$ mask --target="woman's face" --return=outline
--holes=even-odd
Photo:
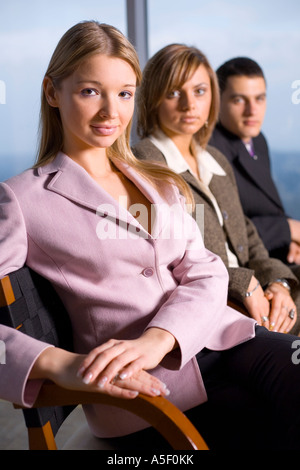
[[[172,90],[163,100],[158,109],[158,116],[159,124],[164,133],[171,138],[180,135],[186,135],[191,136],[197,132],[204,124],[208,119],[211,103],[211,84],[209,75],[204,65],[201,64],[190,78],[183,84],[181,88]]]
[[[125,130],[133,114],[134,106],[134,97],[136,89],[136,74],[129,64],[124,60],[97,54],[83,61],[71,76],[63,80],[58,89],[52,89],[52,95],[48,104],[59,108],[64,134],[64,152],[75,156],[76,152],[94,148],[106,148],[112,145]],[[47,96],[47,82],[46,80],[45,89]]]

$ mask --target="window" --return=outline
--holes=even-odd
[[[239,0],[185,0],[148,0],[149,56],[153,54],[160,48],[172,42],[182,42],[195,45],[204,51],[215,68],[227,59],[239,55],[246,55],[258,61],[263,68],[267,79],[268,106],[263,129],[270,145],[274,178],[278,184],[286,209],[291,215],[300,219],[300,154],[299,131],[300,105],[300,85],[296,89],[292,86],[300,82],[300,69],[299,65],[300,35],[299,27],[300,3],[296,0],[253,0],[247,3]],[[35,160],[41,84],[49,59],[60,37],[70,26],[84,19],[94,19],[112,24],[127,35],[126,0],[113,0],[109,2],[102,0],[50,0],[12,0],[0,3],[1,30],[0,40],[0,180],[6,179],[31,165]]]
[[[149,56],[153,55],[158,49],[172,42],[180,42],[200,48],[207,56],[215,69],[228,59],[241,55],[251,57],[261,65],[266,77],[268,102],[263,131],[268,140],[271,152],[273,173],[286,209],[289,214],[300,219],[300,147],[299,132],[300,110],[300,67],[299,62],[300,40],[299,20],[300,14],[300,3],[296,0],[253,0],[249,2],[238,0],[188,0],[184,1],[174,0],[148,0]]]
[[[37,135],[40,103],[40,92],[42,80],[52,53],[58,41],[67,29],[79,21],[93,19],[111,24],[118,28],[125,34],[127,33],[126,18],[126,0],[115,0],[108,2],[101,0],[50,0],[12,0],[8,2],[0,1],[1,28],[0,37],[0,174],[1,181],[31,166],[34,162],[36,154]]]

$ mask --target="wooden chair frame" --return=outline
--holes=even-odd
[[[68,390],[61,387],[53,383],[45,382],[42,387],[35,403],[32,408],[37,409],[47,407],[62,407],[68,405],[76,406],[79,404],[96,404],[100,403],[121,408],[135,414],[145,420],[161,434],[171,446],[175,450],[209,450],[202,437],[186,416],[175,406],[164,397],[150,397],[141,394],[136,398],[132,400],[126,400],[95,392],[87,392]],[[53,429],[49,420],[45,424],[39,427],[31,427],[26,424],[28,430],[29,450],[57,450]],[[0,309],[10,307],[15,301],[15,296],[9,275],[0,280]],[[0,311],[0,324],[1,322],[1,309]],[[13,405],[17,408],[20,406]]]

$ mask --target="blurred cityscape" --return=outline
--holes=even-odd
[[[300,220],[300,152],[288,152],[286,153],[274,151],[271,152],[272,160],[272,173],[285,208],[288,215],[292,217]]]

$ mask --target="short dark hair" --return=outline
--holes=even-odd
[[[219,67],[216,71],[217,76],[219,84],[220,92],[223,93],[226,87],[227,83],[227,79],[231,76],[240,76],[257,77],[261,77],[265,80],[264,74],[262,69],[257,62],[249,58],[245,57],[237,57],[227,61]]]

